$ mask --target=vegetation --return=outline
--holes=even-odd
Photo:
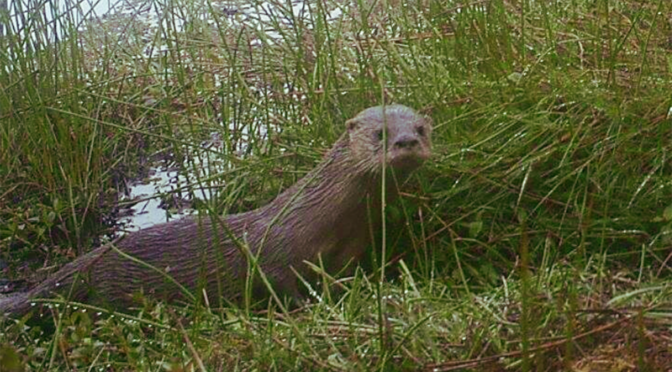
[[[128,316],[82,304],[52,305],[42,320],[0,320],[0,369],[9,371],[68,370],[279,370],[546,370],[603,371],[666,370],[672,363],[670,324],[672,297],[672,49],[671,2],[661,0],[485,1],[310,1],[292,10],[290,2],[252,3],[247,12],[210,1],[141,2],[128,17],[108,17],[85,29],[77,23],[78,6],[52,15],[28,9],[22,27],[10,26],[0,40],[0,250],[4,277],[36,282],[47,267],[61,264],[97,245],[116,202],[118,183],[159,154],[188,169],[201,157],[224,159],[223,165],[207,174],[189,170],[193,188],[218,188],[218,197],[203,202],[204,210],[233,213],[262,205],[311,169],[344,128],[343,123],[362,109],[387,100],[422,109],[434,118],[435,158],[407,182],[405,198],[385,211],[388,217],[385,246],[373,248],[371,262],[341,283],[340,293],[317,287],[309,305],[285,314],[271,303],[266,311],[167,305],[151,301]],[[203,151],[200,142],[219,132],[224,143],[222,151]],[[145,28],[137,19],[146,13],[158,20],[154,29]]]

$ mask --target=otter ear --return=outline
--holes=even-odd
[[[432,131],[434,123],[432,118],[428,116],[424,115],[426,116],[423,116],[424,121],[426,126],[427,126],[428,131]]]
[[[346,121],[346,125],[348,132],[352,132],[359,128],[360,124],[357,120],[358,119],[350,119]]]

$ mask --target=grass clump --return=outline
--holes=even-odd
[[[32,255],[51,262],[88,249],[117,193],[108,192],[126,166],[133,168],[138,158],[169,152],[177,165],[191,167],[199,157],[223,157],[223,166],[210,173],[190,173],[192,187],[221,190],[208,206],[217,211],[237,212],[260,206],[305,174],[343,129],[343,123],[363,108],[385,100],[424,109],[434,118],[435,157],[407,183],[405,198],[385,211],[404,228],[387,229],[387,257],[343,282],[344,290],[338,294],[318,291],[311,305],[293,312],[206,309],[151,303],[127,316],[82,304],[45,313],[53,330],[6,319],[0,361],[29,370],[101,368],[116,370],[449,370],[485,368],[489,370],[595,370],[606,364],[613,370],[662,370],[669,367],[670,254],[672,225],[671,100],[669,3],[662,1],[491,2],[426,1],[263,3],[232,7],[210,2],[137,3],[128,16],[101,21],[94,29],[82,29],[65,14],[54,18],[64,32],[57,42],[36,29],[45,20],[30,16],[25,27],[9,28],[0,42],[4,69],[0,69],[1,252],[15,276],[22,276],[21,263]],[[222,135],[222,151],[202,151],[200,143],[214,132]],[[383,260],[390,265],[383,283],[373,274]],[[138,16],[151,13],[157,28],[147,28]]]

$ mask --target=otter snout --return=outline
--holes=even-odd
[[[419,142],[418,137],[410,134],[401,134],[394,142],[394,147],[398,149],[405,149],[410,150],[418,146]]]
[[[420,138],[413,133],[406,132],[400,134],[391,141],[391,147],[388,151],[389,163],[394,168],[411,170],[418,167],[427,157],[427,151],[424,150]]]

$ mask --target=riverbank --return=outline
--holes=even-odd
[[[115,205],[121,176],[136,173],[137,159],[165,159],[187,178],[184,194],[213,190],[213,198],[197,198],[199,213],[235,213],[263,205],[311,169],[357,111],[386,99],[426,111],[435,120],[433,160],[410,178],[404,198],[384,211],[389,217],[384,250],[379,244],[362,270],[338,282],[339,294],[315,287],[307,305],[289,314],[233,307],[169,306],[149,300],[131,315],[116,314],[84,304],[53,303],[40,324],[3,320],[0,364],[28,370],[104,369],[109,370],[494,370],[666,370],[671,364],[669,325],[672,231],[672,130],[671,5],[663,1],[492,2],[308,2],[297,9],[279,1],[274,11],[265,10],[266,3],[253,3],[254,17],[266,17],[262,26],[248,23],[238,8],[148,2],[147,10],[161,27],[151,32],[124,20],[117,23],[117,30],[55,42],[44,41],[39,48],[26,48],[29,31],[2,41],[4,70],[0,71],[0,248],[5,278],[35,280],[97,245],[106,228],[101,218]],[[380,262],[388,263],[381,278]]]

